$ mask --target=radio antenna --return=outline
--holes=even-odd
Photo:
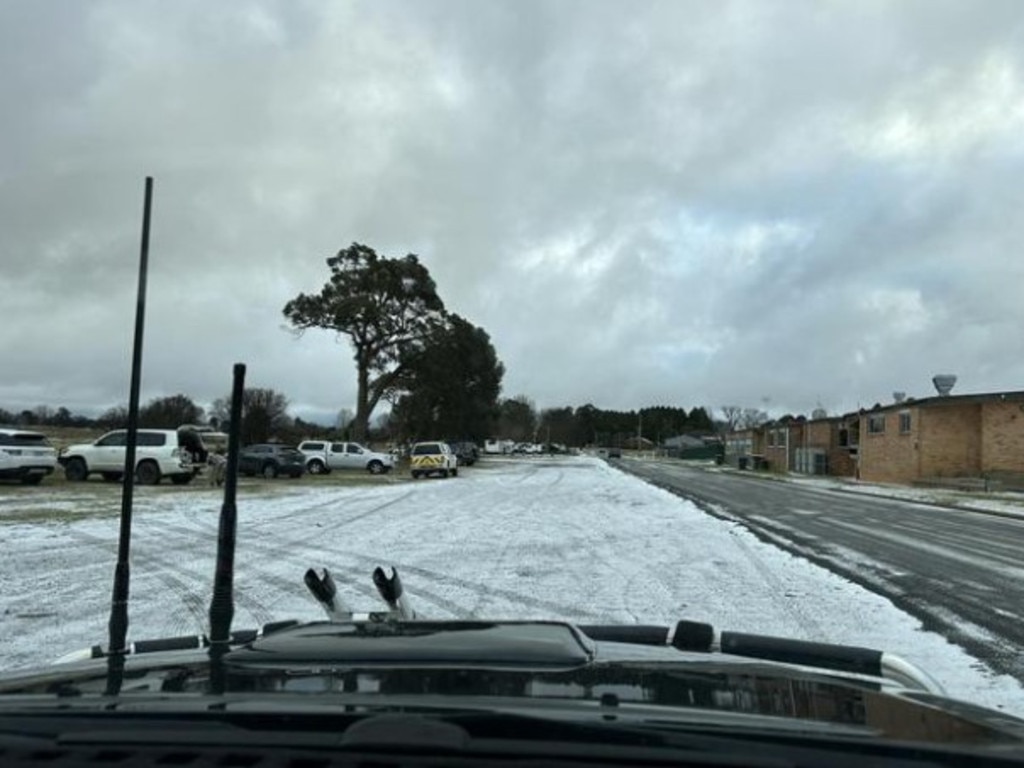
[[[105,695],[117,696],[121,689],[127,649],[126,642],[128,623],[127,603],[129,598],[130,570],[129,562],[139,403],[143,342],[153,179],[147,176],[145,180],[144,208],[141,240],[133,353],[131,375],[125,460],[123,474],[119,540],[109,621],[108,664]]]
[[[234,611],[233,596],[233,576],[237,521],[236,499],[243,395],[246,366],[237,362],[233,368],[233,382],[224,493],[219,523],[216,562],[212,597],[209,614],[210,620],[210,669],[212,694],[218,695],[224,693],[226,677],[222,661],[230,646],[231,626]]]

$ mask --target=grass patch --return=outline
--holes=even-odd
[[[59,470],[37,486],[27,486],[17,483],[0,484],[0,524],[73,522],[85,519],[115,518],[120,515],[122,482],[108,482],[94,476],[83,482],[68,482]],[[412,482],[408,472],[393,471],[382,476],[356,471],[336,471],[326,475],[307,475],[296,479],[281,477],[273,479],[238,477],[237,497],[242,504],[248,498],[265,498],[288,493],[299,488],[346,488],[384,486]],[[219,506],[224,494],[223,487],[211,486],[205,476],[200,475],[187,485],[177,485],[164,481],[155,486],[134,486],[135,508],[154,497],[179,496],[186,498],[206,497]]]

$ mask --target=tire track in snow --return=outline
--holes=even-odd
[[[206,607],[202,598],[186,581],[164,570],[165,565],[158,570],[145,570],[145,576],[154,579],[164,585],[173,596],[177,598],[184,607],[186,612],[192,619],[191,625],[187,620],[179,618],[178,614],[169,612],[174,618],[174,631],[184,634],[193,631],[200,633],[205,632],[206,616]],[[118,548],[116,543],[81,531],[69,530],[67,534],[81,543],[103,550],[116,558]],[[148,555],[139,552],[137,546],[131,553],[131,560],[140,565],[144,563],[153,563]]]
[[[319,565],[314,558],[293,551],[293,546],[308,547],[310,535],[282,535],[276,532],[266,534],[273,537],[272,541],[262,538],[248,537],[240,547],[240,552],[255,551],[272,559],[276,563],[296,564],[297,578],[292,580],[258,565],[251,559],[246,561],[244,568],[250,580],[273,585],[290,596],[298,595],[311,600],[303,584],[302,577],[307,568]],[[350,589],[376,603],[381,599],[372,585],[371,577],[372,569],[363,572],[351,566],[339,566],[328,563],[327,568],[334,574],[346,574],[349,578],[339,583],[339,589]],[[377,513],[404,500],[416,492],[409,491],[404,494],[340,520],[317,527],[316,532],[318,538],[325,534]],[[472,614],[462,606],[431,590],[417,589],[415,595],[459,618],[470,618]],[[187,537],[194,534],[194,529],[167,521],[161,521],[157,532],[148,534],[159,537],[163,531]],[[307,511],[327,504],[304,507]],[[261,624],[275,619],[271,617],[262,619]],[[386,564],[377,560],[372,562],[374,566]],[[318,554],[324,551],[318,546]],[[273,521],[284,519],[279,517]]]
[[[173,549],[180,554],[183,549],[175,546],[176,542],[169,542],[164,534],[148,533],[144,535],[133,535],[132,561],[139,566],[148,565],[154,568],[144,570],[143,574],[160,582],[182,603],[193,620],[191,629],[200,634],[206,631],[209,605],[207,597],[196,590],[196,584],[212,592],[212,567],[208,576],[204,579],[193,569],[184,567],[182,561],[159,555],[145,548],[154,538],[159,540],[161,546]],[[274,620],[273,614],[261,601],[248,594],[244,587],[236,583],[234,599],[237,606],[249,612],[260,625]],[[71,530],[68,534],[84,543],[103,549],[116,557],[118,544],[109,540],[80,531]],[[193,574],[195,578],[187,582],[181,575]],[[184,627],[189,625],[176,620],[175,625]],[[194,534],[192,529],[183,529],[188,534]]]

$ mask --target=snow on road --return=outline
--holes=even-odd
[[[1010,677],[999,676],[880,597],[806,561],[761,542],[739,525],[707,516],[691,504],[589,457],[487,462],[450,479],[348,487],[310,480],[240,488],[235,627],[250,627],[282,618],[318,619],[323,617],[301,582],[305,568],[327,566],[337,579],[341,598],[356,610],[380,609],[369,575],[376,565],[395,565],[420,613],[435,617],[560,618],[588,622],[671,623],[681,618],[708,621],[718,628],[878,647],[904,656],[929,670],[954,696],[1024,715],[1024,689]],[[110,587],[118,535],[117,496],[100,484],[89,484],[86,517],[68,516],[69,500],[38,494],[0,495],[0,576],[5,588],[0,601],[0,665],[13,668],[47,661],[65,652],[106,640]],[[139,488],[134,519],[130,639],[205,632],[216,544],[219,491],[161,488]],[[54,510],[55,520],[16,522],[28,503]]]

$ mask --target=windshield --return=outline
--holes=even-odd
[[[13,431],[0,439],[0,675],[109,642],[111,586],[122,549],[122,498],[133,493],[128,640],[207,634],[225,487],[238,492],[232,627],[256,630],[279,620],[315,621],[379,611],[404,618],[674,627],[682,619],[712,624],[714,642],[698,652],[721,661],[721,630],[883,650],[926,672],[954,699],[1024,717],[1024,375],[1019,245],[1024,89],[1024,4],[916,0],[871,2],[526,0],[199,4],[7,2],[0,4],[0,92],[8,105],[0,138],[0,424]],[[717,709],[811,712],[810,694],[735,685],[734,698],[708,693]],[[400,572],[409,606],[384,596],[371,576],[378,565]],[[311,597],[307,569],[329,569],[338,591],[334,607]],[[233,411],[232,365],[247,371]],[[58,450],[34,455],[7,449],[50,444]],[[242,456],[227,462],[230,434]]]

